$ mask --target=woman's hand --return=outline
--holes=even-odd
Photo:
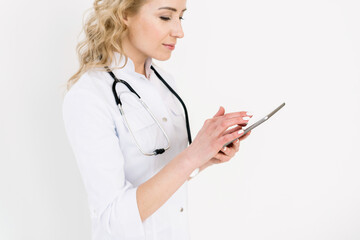
[[[232,143],[225,147],[219,152],[211,159],[210,159],[208,164],[206,163],[205,162],[206,166],[207,167],[213,164],[217,164],[227,162],[232,158],[233,158],[238,151],[239,151],[240,143],[242,141],[248,137],[250,135],[251,131],[250,131],[243,136]]]
[[[250,135],[250,132],[241,137],[239,142],[228,145],[226,149],[222,149],[222,146],[226,143],[241,136],[243,133],[238,131],[241,130],[242,126],[246,126],[252,115],[249,115],[245,112],[237,112],[224,114],[225,109],[221,107],[212,119],[207,119],[193,142],[186,150],[188,155],[195,167],[195,168],[200,167],[200,171],[211,164],[229,161],[239,149],[239,143]],[[237,124],[238,126],[228,130],[226,129]]]

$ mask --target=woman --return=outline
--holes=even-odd
[[[63,114],[66,131],[75,155],[87,193],[93,228],[93,239],[140,239],[189,239],[187,212],[187,181],[197,168],[200,172],[210,165],[229,161],[239,149],[239,140],[222,149],[224,144],[242,135],[241,127],[246,125],[251,116],[245,112],[224,113],[224,108],[220,108],[213,118],[207,119],[192,143],[190,134],[187,130],[184,111],[177,97],[169,89],[176,89],[176,84],[172,76],[152,63],[152,58],[163,61],[169,59],[178,39],[184,37],[181,22],[186,6],[186,0],[95,0],[94,8],[84,27],[86,38],[78,46],[80,69],[68,82],[68,91],[63,102]],[[141,103],[136,95],[131,93],[126,84],[118,83],[112,88],[117,79],[125,80],[147,105],[154,118],[149,113]],[[145,155],[155,149],[161,150],[157,154]],[[120,97],[121,104],[117,105],[114,98]],[[161,77],[169,84],[169,88],[162,82]],[[119,112],[122,103],[124,115]],[[239,139],[244,139],[251,133],[247,133]],[[233,125],[237,126],[228,130]]]

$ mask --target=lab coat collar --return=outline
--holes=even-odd
[[[133,62],[128,56],[128,60],[126,64],[123,68],[119,69],[115,69],[112,71],[117,72],[121,73],[120,74],[123,72],[128,73],[126,74],[136,75],[144,77],[142,74],[135,72],[135,67]],[[114,58],[110,66],[110,68],[116,67],[120,67],[124,65],[125,63],[125,58],[124,54],[123,56],[119,53],[118,52],[114,52]],[[151,68],[150,68],[152,64],[152,58],[150,57],[148,57],[145,62],[145,70],[146,78],[149,80],[151,76],[152,72]]]

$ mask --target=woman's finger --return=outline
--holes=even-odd
[[[216,154],[213,159],[215,160],[215,163],[220,163],[229,161],[231,158],[232,157],[228,156],[225,154],[221,152],[220,152]]]
[[[226,155],[230,157],[233,157],[235,155],[236,151],[236,146],[234,144],[230,144],[227,146],[222,148],[221,152],[222,152]]]
[[[223,134],[227,129],[235,125],[246,125],[250,119],[250,117],[235,117],[233,118],[228,118],[230,119],[225,118],[216,120],[218,121],[217,125],[216,130]]]
[[[238,130],[243,129],[241,128],[245,126],[248,124],[244,124],[242,125],[238,124],[238,126],[236,127],[232,127],[234,128],[229,129],[226,131],[225,131],[223,135],[229,134],[235,132],[236,131],[240,131]]]
[[[225,112],[225,110],[221,105],[218,111],[214,116],[214,117],[223,116]]]
[[[238,138],[237,140],[233,142],[235,148],[235,152],[238,152],[239,150],[240,145],[240,141]]]
[[[211,159],[211,161],[213,164],[217,164],[229,161],[229,160],[235,156],[236,152],[240,151],[239,150],[240,140],[237,140],[232,143],[233,144],[228,145],[232,147],[225,147]]]
[[[248,132],[244,135],[239,138],[240,141],[243,141],[244,140],[250,135],[251,131]]]
[[[224,116],[228,118],[241,117],[247,117],[245,116],[251,117],[253,116],[250,112],[242,111],[238,112],[233,112],[224,114]]]

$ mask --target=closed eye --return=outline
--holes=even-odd
[[[168,21],[172,19],[168,17],[164,17],[162,16],[159,18],[165,21]],[[184,20],[184,18],[183,17],[179,17],[179,19]]]
[[[168,17],[162,17],[162,16],[159,18],[165,21],[169,21],[171,19]]]

